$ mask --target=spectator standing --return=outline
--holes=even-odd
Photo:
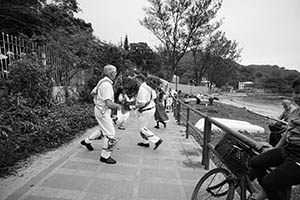
[[[155,100],[156,108],[155,112],[154,117],[156,121],[156,126],[153,127],[159,129],[159,123],[162,123],[165,129],[166,127],[166,123],[169,119],[165,111],[163,104],[165,93],[160,87],[158,90],[158,94],[156,99]]]

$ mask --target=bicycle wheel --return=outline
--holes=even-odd
[[[199,181],[196,186],[193,192],[192,196],[192,200],[211,200],[215,199],[222,200],[232,200],[234,196],[235,187],[232,175],[229,171],[223,168],[215,168],[206,173]]]

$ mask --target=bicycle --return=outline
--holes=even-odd
[[[227,133],[219,142],[215,147],[213,151],[214,151],[221,161],[221,165],[217,168],[211,170],[206,173],[199,181],[195,187],[191,199],[194,200],[218,199],[231,200],[235,197],[236,192],[240,194],[240,200],[246,200],[250,199],[253,193],[257,192],[256,188],[252,182],[255,178],[254,174],[249,165],[249,160],[254,156],[260,153],[263,148],[256,149],[246,144],[237,138]],[[226,168],[223,167],[224,164]]]

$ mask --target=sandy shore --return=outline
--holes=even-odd
[[[272,117],[272,118],[276,118],[280,115],[283,110],[282,106],[281,105],[281,100],[264,101],[258,100],[260,99],[247,98],[244,96],[236,96],[232,94],[233,95],[225,95],[219,96],[219,101],[222,103],[244,108],[245,108],[253,112],[258,113],[262,115]]]

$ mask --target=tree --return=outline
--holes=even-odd
[[[79,11],[76,0],[55,0],[48,4],[47,0],[25,0],[27,1],[19,0],[1,0],[0,15],[0,31],[3,32],[12,34],[16,36],[23,35],[27,36],[30,38],[35,36],[40,35],[52,29],[54,24],[50,21],[45,20],[45,16],[46,17],[42,11],[46,7],[50,5],[54,5],[61,10],[64,10],[67,15],[73,15],[74,13]],[[59,18],[63,20],[64,16],[60,16],[55,16],[58,20]]]
[[[186,51],[190,48],[191,42],[195,35],[200,35],[199,32],[210,29],[205,28],[206,26],[210,26],[211,22],[215,17],[217,12],[221,6],[222,0],[148,0],[151,7],[145,8],[146,16],[139,22],[149,30],[160,40],[167,51],[167,58],[170,65],[171,71],[169,78],[170,80],[177,71],[177,65],[181,58],[185,55]],[[209,33],[202,33],[203,36]]]
[[[42,7],[45,1],[39,0],[31,0],[27,1],[17,0],[2,0],[0,8],[0,32],[11,33],[17,35],[22,34],[30,37],[36,33],[41,34],[41,29],[44,24],[40,16],[39,11]]]
[[[160,61],[157,54],[154,52],[152,50],[148,45],[149,44],[142,42],[138,42],[140,43],[132,43],[130,44],[130,48],[128,56],[129,59],[136,64],[137,68],[143,72],[147,73],[152,72],[150,73],[154,73],[160,70]]]
[[[129,49],[128,36],[126,34],[124,42],[124,48],[127,52]]]
[[[217,85],[220,87],[227,84],[226,83],[230,80],[230,76],[234,69],[231,65],[232,61],[237,61],[240,57],[240,52],[243,50],[238,48],[238,43],[235,41],[228,40],[224,32],[218,31],[209,37],[206,47],[206,52],[204,52],[208,58],[202,60],[208,63],[203,62],[199,67],[207,71],[207,76],[208,80],[212,83],[218,83]]]
[[[272,77],[274,78],[267,79],[264,83],[264,88],[269,91],[275,93],[286,93],[291,92],[291,89],[289,89],[288,84],[282,77]]]

